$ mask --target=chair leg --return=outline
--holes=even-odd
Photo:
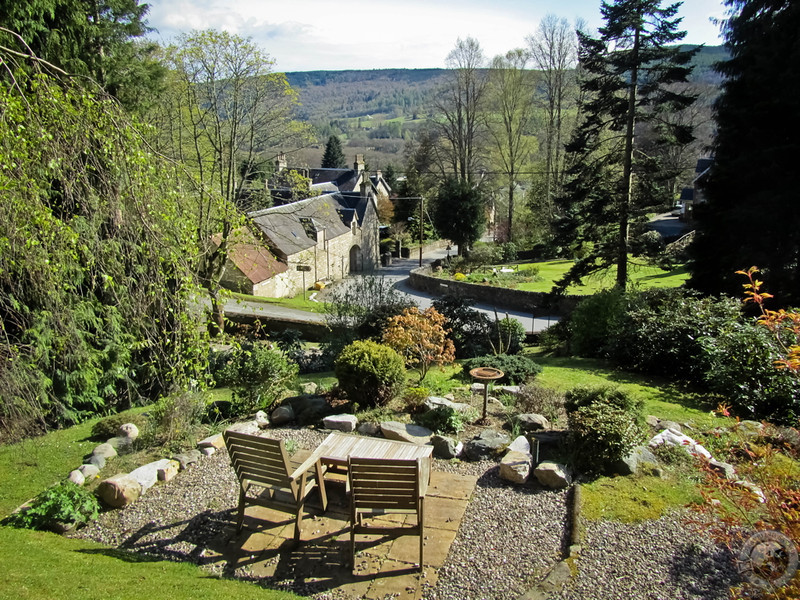
[[[300,480],[299,487],[294,491],[297,495],[296,508],[296,513],[294,537],[295,542],[299,542],[301,538],[301,531],[304,507],[306,498],[305,496],[306,476],[304,473]]]
[[[424,497],[419,499],[419,509],[417,517],[418,521],[420,540],[420,573],[424,570],[424,505]]]
[[[323,473],[321,463],[318,461],[315,466],[317,482],[321,499],[323,511],[324,513],[327,509],[327,505],[328,501]]]
[[[238,508],[237,527],[237,533],[241,533],[243,526],[245,508],[246,492],[240,488],[239,504]]]
[[[351,513],[350,542],[351,567],[355,572],[355,556],[356,552],[355,539],[355,532],[357,520],[361,516],[357,516],[355,509],[351,509]]]

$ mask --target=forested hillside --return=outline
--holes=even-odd
[[[437,89],[443,82],[448,69],[380,69],[368,70],[287,72],[286,76],[289,83],[300,95],[301,106],[298,110],[298,117],[318,126],[336,120],[383,115],[388,119],[402,117],[411,120],[428,115]],[[691,80],[700,83],[719,83],[720,77],[713,70],[713,64],[727,56],[723,46],[705,46],[694,58],[695,69]]]

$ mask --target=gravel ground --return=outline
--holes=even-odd
[[[547,491],[531,486],[513,487],[500,480],[495,462],[453,463],[436,460],[435,469],[479,476],[478,484],[444,566],[439,571],[437,585],[424,593],[428,600],[503,600],[516,598],[537,581],[562,557],[567,493]],[[555,599],[727,599],[727,587],[736,581],[729,556],[682,524],[679,515],[637,525],[602,522],[588,524],[577,576]],[[172,482],[154,487],[138,501],[124,509],[106,512],[95,522],[71,535],[90,539],[112,546],[178,561],[192,561],[222,575],[248,577],[246,573],[226,571],[219,563],[215,548],[232,524],[238,499],[236,482],[225,451],[218,452],[178,475]],[[269,435],[295,440],[301,448],[315,448],[327,434],[313,430],[288,428],[271,430]],[[319,591],[291,579],[268,582],[271,586],[310,596]],[[334,591],[314,595],[319,600],[343,597]]]

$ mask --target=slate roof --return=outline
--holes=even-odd
[[[276,258],[269,249],[259,242],[251,232],[245,228],[235,231],[229,240],[228,258],[252,283],[257,284],[287,270],[288,266]],[[221,239],[221,234],[217,234],[212,237],[212,241],[218,246]]]
[[[248,216],[270,241],[273,249],[279,256],[287,257],[315,246],[317,241],[313,236],[314,231],[325,229],[325,239],[331,239],[349,233],[353,217],[357,217],[359,225],[362,222],[368,199],[352,194],[333,193],[310,198],[296,202],[248,213]]]
[[[358,172],[353,169],[316,168],[309,170],[309,177],[311,180],[311,185],[317,188],[324,185],[327,191],[354,191],[358,177]]]

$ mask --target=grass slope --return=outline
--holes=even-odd
[[[101,545],[81,540],[69,539],[50,533],[0,527],[0,557],[4,566],[0,581],[0,598],[23,600],[58,600],[62,599],[105,600],[144,598],[151,600],[186,600],[200,598],[220,600],[260,599],[267,600],[289,600],[301,597],[292,594],[264,589],[248,583],[216,578],[187,563],[177,563],[149,559],[143,556],[107,548]]]

